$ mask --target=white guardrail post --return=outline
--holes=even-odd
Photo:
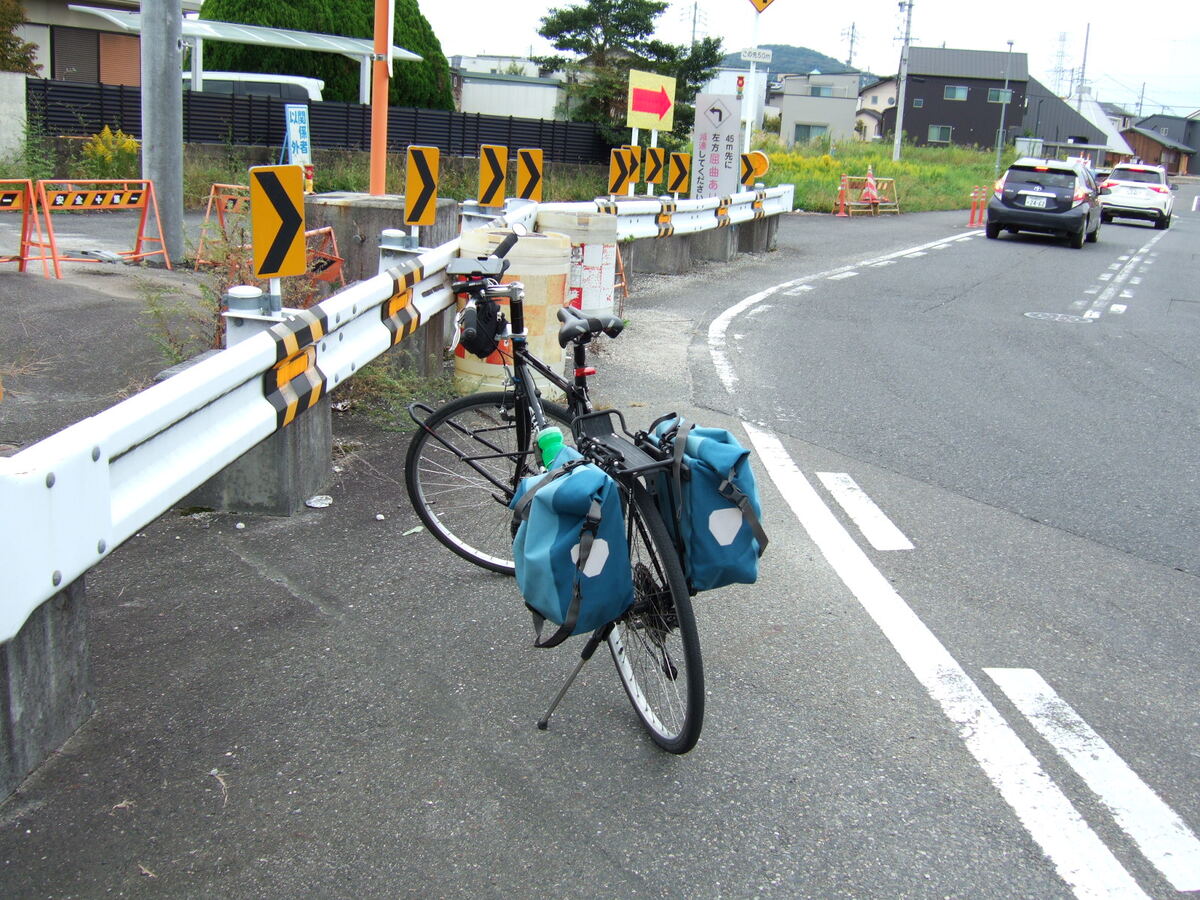
[[[286,320],[194,365],[132,397],[0,461],[0,573],[0,644],[13,638],[36,607],[72,583],[133,534],[338,385],[454,302],[444,267],[459,251],[458,239],[432,249],[416,249],[408,260],[344,289],[309,310],[284,311]],[[492,227],[520,223],[533,228],[539,210],[614,212],[618,217],[618,239],[652,238],[688,234],[791,211],[793,188],[789,185],[700,200],[674,200],[669,197],[568,204],[512,203]]]

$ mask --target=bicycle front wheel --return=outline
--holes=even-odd
[[[650,493],[635,483],[627,512],[627,528],[635,597],[634,606],[616,623],[607,640],[624,688],[638,716],[656,744],[670,752],[682,755],[694,747],[701,732],[704,709],[703,669],[697,629],[679,557]]]
[[[413,508],[431,533],[454,553],[483,568],[509,575],[514,574],[510,502],[519,478],[538,472],[539,463],[531,449],[533,439],[519,422],[513,393],[490,392],[470,395],[451,401],[429,415],[410,442],[405,463],[406,486]],[[563,428],[566,441],[572,443],[568,412],[559,405],[542,401],[545,418]]]

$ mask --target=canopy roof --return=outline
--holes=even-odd
[[[182,36],[186,39],[213,40],[323,52],[340,53],[355,59],[370,58],[374,51],[373,40],[209,20],[184,18],[182,22]],[[141,13],[130,12],[72,4],[68,8],[75,11],[93,14],[105,19],[120,30],[131,33],[141,33]],[[397,46],[392,46],[392,58],[404,61],[420,61],[423,57]]]

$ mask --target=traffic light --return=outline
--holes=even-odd
[[[737,95],[740,99],[743,94],[745,83],[745,76],[739,74],[736,81],[737,91]]]

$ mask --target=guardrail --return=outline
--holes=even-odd
[[[309,310],[297,311],[283,321],[98,414],[73,425],[0,462],[0,572],[4,572],[5,588],[0,601],[0,644],[14,637],[35,608],[77,579],[136,532],[255,445],[290,422],[300,407],[306,408],[455,301],[444,267],[460,251],[458,239],[420,252],[402,264],[343,289]],[[791,211],[793,188],[788,186],[701,200],[650,198],[575,204],[527,204],[513,209],[492,225],[534,224],[539,210],[616,212],[620,239],[692,233]]]

